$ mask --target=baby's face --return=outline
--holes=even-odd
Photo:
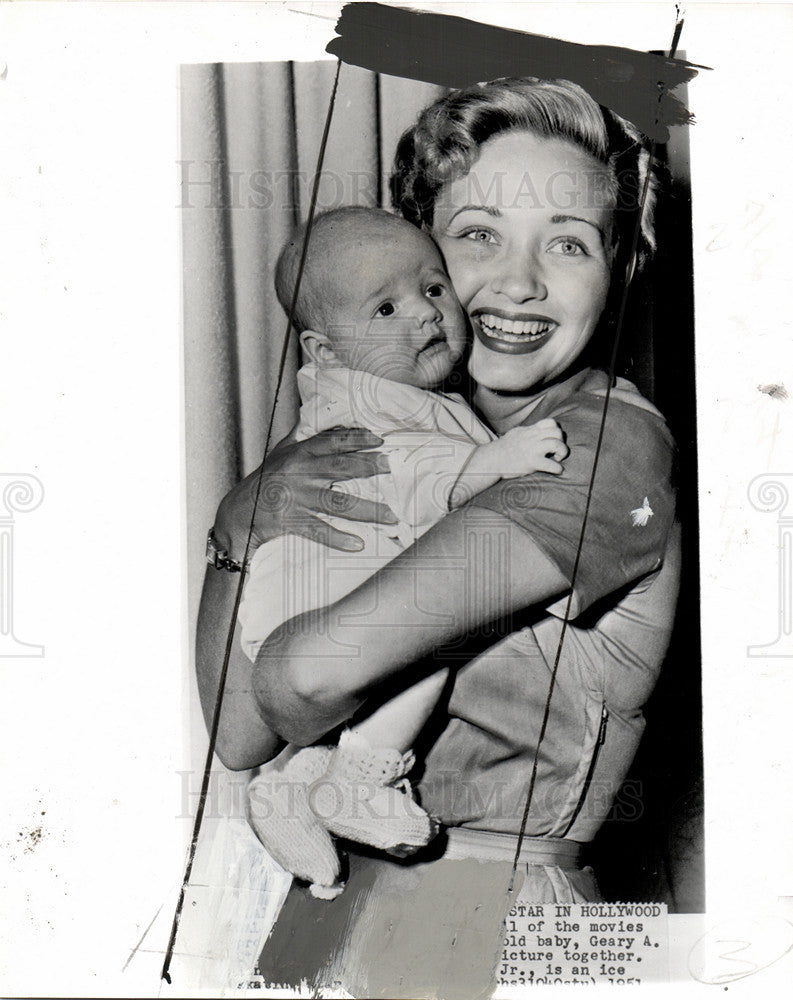
[[[436,247],[427,234],[406,227],[379,235],[367,234],[359,240],[353,240],[335,255],[333,263],[336,272],[330,310],[331,320],[326,330],[338,359],[349,368],[369,373],[393,381],[427,389],[442,382],[462,355],[466,341],[466,320]]]

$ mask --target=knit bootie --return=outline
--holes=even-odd
[[[309,804],[314,813],[330,832],[338,836],[403,856],[424,846],[437,834],[438,824],[416,803],[406,776],[415,762],[412,752],[402,753],[398,750],[373,747],[359,735],[344,731],[323,775],[309,788]]]
[[[332,899],[342,891],[344,886],[338,880],[340,869],[339,857],[327,829],[316,817],[309,803],[309,788],[326,770],[335,748],[322,746],[304,748],[296,751],[284,765],[267,768],[249,783],[247,803],[249,820],[257,836],[267,851],[282,868],[299,878],[309,882],[312,894],[321,898]]]

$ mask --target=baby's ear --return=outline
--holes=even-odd
[[[336,356],[330,341],[326,334],[309,329],[302,332],[299,338],[305,357],[322,368],[338,367],[340,363]]]

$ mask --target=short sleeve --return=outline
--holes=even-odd
[[[596,602],[660,567],[675,511],[672,471],[675,445],[663,419],[654,409],[611,397],[574,588],[571,615],[573,619]],[[563,429],[570,452],[560,475],[537,473],[518,479],[502,481],[471,499],[470,505],[497,511],[529,532],[533,540],[569,581],[572,577],[587,501],[603,407],[602,396],[583,393],[543,416],[553,416]],[[567,601],[566,597],[548,610],[562,617]]]

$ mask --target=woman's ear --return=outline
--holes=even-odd
[[[325,368],[340,367],[341,363],[337,357],[330,341],[326,334],[309,329],[302,332],[299,338],[305,357],[310,361],[315,363],[318,367]]]

